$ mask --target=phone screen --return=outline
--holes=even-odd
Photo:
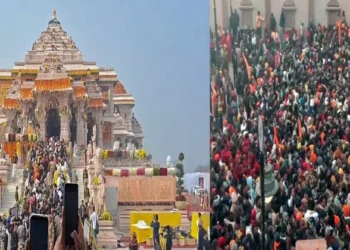
[[[30,250],[47,250],[48,248],[48,233],[49,225],[48,218],[45,216],[40,215],[32,214],[30,218]]]
[[[77,184],[73,184],[67,183],[66,185],[65,183],[64,198],[64,202],[65,224],[65,228],[66,226],[65,235],[65,245],[70,246],[74,245],[74,241],[71,236],[71,234],[74,230],[78,231],[78,186]]]

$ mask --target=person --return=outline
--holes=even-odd
[[[9,249],[13,250],[17,250],[18,248],[18,236],[17,231],[14,225],[13,226],[11,230],[11,248]]]
[[[16,174],[17,166],[18,158],[16,152],[13,157],[13,161],[12,176],[12,181],[15,182]]]
[[[172,248],[172,231],[170,226],[168,226],[170,225],[166,226],[166,250],[171,250]]]
[[[130,240],[129,246],[129,250],[138,250],[139,246],[138,248],[138,244],[136,234],[137,233],[133,232],[132,237]]]
[[[88,186],[88,183],[85,183],[84,186],[84,198],[85,202],[88,202],[90,198],[90,194]]]
[[[207,232],[205,230],[204,239],[204,250],[210,250],[210,240],[209,240]],[[230,250],[234,250],[238,250],[238,246],[237,249],[235,249],[233,248],[233,244],[232,243]]]
[[[201,217],[201,213],[199,211],[198,216],[197,222],[198,232],[198,239],[200,236],[199,237],[200,232],[201,228],[202,228],[203,222]]]
[[[93,232],[94,230],[94,235],[96,243],[98,242],[97,240],[97,236],[99,232],[99,229],[98,216],[95,210],[95,209],[94,205],[92,209],[92,214],[90,216],[90,221],[92,226]]]
[[[155,246],[160,243],[159,240],[159,236],[160,224],[158,220],[158,214],[155,214],[153,220],[151,224],[151,226],[153,230],[153,234],[154,246]]]
[[[199,211],[198,215],[197,224],[198,227],[202,227],[203,222],[202,219],[201,215],[202,217],[202,215]]]
[[[204,250],[204,241],[205,231],[203,227],[201,225],[198,232],[197,247],[197,249],[200,250]]]
[[[19,201],[18,187],[19,186],[16,186],[15,195],[15,200],[17,204]]]
[[[72,179],[71,182],[75,184],[79,181],[76,171],[77,170],[74,170],[72,175]]]
[[[87,168],[85,167],[83,171],[83,182],[84,186],[88,185],[88,180],[89,178]]]
[[[18,239],[19,245],[23,245],[26,239],[26,231],[25,227],[21,221],[20,220],[19,225],[17,229]]]
[[[87,215],[87,209],[85,203],[84,205],[84,200],[81,200],[80,211],[80,215],[83,221],[84,221]]]
[[[160,235],[159,240],[160,245],[161,249],[162,250],[166,250],[166,239],[165,239],[162,231],[158,234]]]
[[[261,15],[260,11],[257,12],[256,21],[256,28],[257,28],[256,32],[258,40],[260,40],[262,36],[262,23],[264,20],[264,19]]]
[[[269,27],[271,32],[276,32],[277,30],[276,31],[277,24],[276,20],[273,14],[274,13],[271,13],[270,22],[270,27]]]

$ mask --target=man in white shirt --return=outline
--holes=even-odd
[[[94,232],[94,235],[96,243],[97,245],[97,236],[99,228],[98,223],[98,216],[95,210],[95,208],[93,205],[93,211],[91,215],[90,216],[90,221],[92,225],[92,228]]]

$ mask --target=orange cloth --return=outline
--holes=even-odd
[[[303,216],[301,212],[298,212],[296,215],[296,219],[298,222],[302,220]]]
[[[345,217],[346,217],[350,216],[350,207],[347,205],[343,205],[343,213]]]
[[[340,218],[336,215],[334,215],[334,220],[335,226],[339,226],[340,224]]]
[[[230,196],[234,191],[235,193],[235,188],[231,186],[229,190]]]
[[[279,147],[279,141],[277,132],[277,128],[275,127],[273,128],[274,134],[274,142],[276,145],[278,149]]]
[[[316,154],[312,152],[310,156],[310,159],[312,163],[316,163],[317,159],[317,155]]]
[[[250,67],[246,58],[244,54],[243,53],[243,57],[245,64],[248,76],[249,81],[251,78],[251,67]]]

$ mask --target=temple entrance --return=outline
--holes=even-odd
[[[58,109],[54,108],[52,108],[47,111],[47,116],[46,129],[47,135],[49,138],[52,137],[56,137],[60,138],[61,127],[61,123],[59,114]]]
[[[71,106],[71,111],[72,117],[70,123],[70,134],[71,132],[70,139],[73,146],[77,141],[77,122],[76,118],[77,112],[77,108],[73,106]]]

